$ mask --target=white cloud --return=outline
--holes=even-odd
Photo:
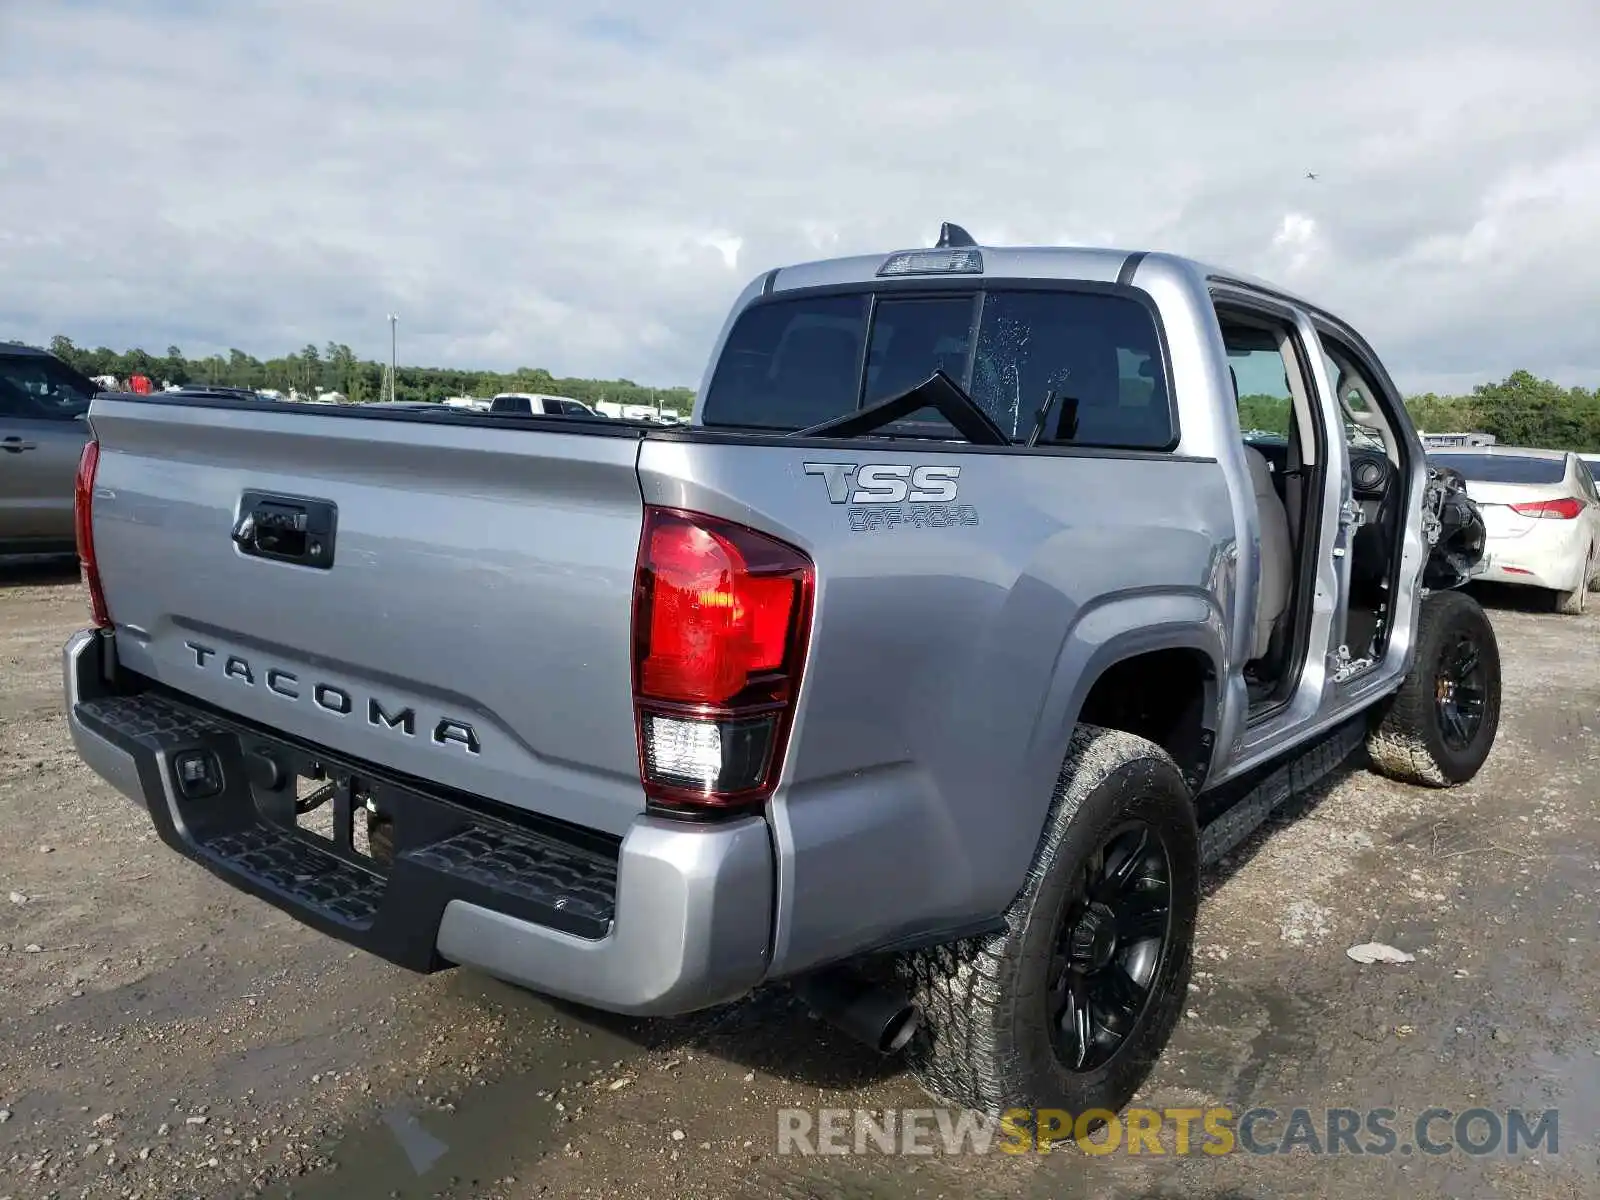
[[[333,338],[377,357],[387,350],[386,311],[400,311],[402,359],[694,382],[727,305],[750,276],[785,262],[922,243],[948,218],[995,242],[1100,243],[1174,250],[1289,282],[1358,323],[1407,385],[1490,377],[1521,365],[1574,382],[1600,383],[1592,314],[1600,304],[1600,79],[1592,65],[1600,8],[1588,0],[1346,2],[1130,0],[1116,7],[989,5],[979,18],[958,0],[744,4],[715,0],[688,9],[630,0],[591,6],[465,0],[446,9],[416,0],[235,0],[224,6],[157,0],[140,8],[78,3],[0,6],[0,337],[69,333],[82,342],[202,351],[237,346],[262,356]]]
[[[1312,218],[1301,213],[1291,212],[1283,216],[1271,242],[1277,260],[1281,265],[1281,272],[1287,278],[1299,277],[1311,262],[1318,249],[1317,222]]]
[[[812,252],[819,254],[829,254],[839,245],[839,229],[831,222],[808,219],[799,222],[799,229],[805,243]]]
[[[739,255],[743,245],[743,237],[718,231],[701,235],[698,241],[699,245],[716,251],[722,258],[724,264],[728,270],[735,270],[738,266]]]

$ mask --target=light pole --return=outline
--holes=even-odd
[[[390,401],[394,401],[398,398],[396,392],[397,384],[397,330],[398,314],[388,313],[388,320],[391,326],[391,353],[390,376]]]

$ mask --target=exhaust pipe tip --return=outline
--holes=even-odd
[[[920,1016],[916,1008],[908,1001],[899,1008],[884,1026],[877,1048],[881,1055],[892,1055],[902,1050],[910,1041],[920,1024]]]
[[[846,968],[832,968],[806,976],[794,982],[793,990],[818,1016],[882,1055],[888,1056],[899,1052],[908,1044],[920,1025],[920,1015],[915,1005],[902,993],[891,987],[873,982]]]

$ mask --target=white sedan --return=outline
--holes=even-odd
[[[1589,467],[1577,453],[1490,445],[1459,451],[1435,451],[1428,457],[1439,465],[1453,468],[1466,478],[1468,495],[1480,506],[1487,536],[1482,580],[1543,588],[1551,592],[1555,610],[1569,615],[1584,612],[1587,593],[1600,577],[1600,495]]]

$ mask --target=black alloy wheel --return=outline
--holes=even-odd
[[[1440,656],[1435,682],[1435,700],[1438,710],[1441,736],[1446,746],[1455,751],[1463,751],[1474,742],[1484,719],[1487,695],[1487,669],[1482,652],[1471,630],[1458,628]]]
[[[1054,1050],[1063,1067],[1075,1072],[1096,1071],[1117,1054],[1142,1017],[1167,951],[1171,922],[1173,875],[1169,856],[1158,833],[1142,821],[1130,821],[1115,828],[1085,863],[1080,886],[1067,904],[1059,929],[1049,975],[1048,1010]]]

